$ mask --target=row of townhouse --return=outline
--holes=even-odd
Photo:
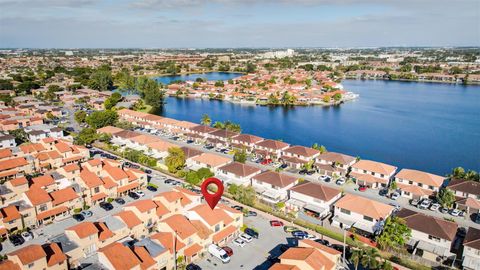
[[[183,188],[175,188],[171,191],[163,192],[150,199],[136,201],[126,205],[121,212],[94,222],[83,222],[68,228],[62,233],[52,238],[50,245],[54,247],[57,259],[51,263],[50,254],[47,250],[50,246],[44,245],[31,245],[6,255],[8,259],[0,263],[0,269],[41,269],[47,265],[54,269],[67,269],[79,266],[84,259],[98,253],[98,259],[93,265],[101,269],[172,269],[176,259],[181,257],[188,263],[196,260],[204,254],[211,243],[222,245],[238,235],[243,222],[243,216],[241,212],[221,204],[212,210],[208,205],[202,203],[201,196]],[[36,251],[36,255],[30,254],[32,250]]]

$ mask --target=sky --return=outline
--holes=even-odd
[[[480,46],[480,0],[265,0],[0,0],[0,48],[226,48],[249,47],[368,47],[391,46]]]

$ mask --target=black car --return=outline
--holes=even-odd
[[[75,214],[71,217],[78,222],[82,222],[85,218],[82,214]]]
[[[121,205],[125,204],[125,203],[124,199],[120,198],[115,198],[115,200],[114,201],[119,204]]]
[[[195,141],[193,140],[187,140],[186,142],[187,144],[191,144]]]
[[[279,167],[282,169],[284,169],[288,167],[288,165],[284,163]]]
[[[323,245],[328,246],[330,245],[329,241],[321,239],[315,239],[314,241]]]
[[[188,270],[201,270],[201,267],[195,264],[191,263],[192,264],[188,264],[185,269]]]
[[[152,173],[152,171],[148,169],[147,170],[146,168],[145,173],[150,174]]]
[[[21,235],[11,235],[9,238],[10,242],[15,246],[19,246],[23,244],[25,241]]]
[[[170,184],[176,180],[171,179],[167,179],[165,180],[164,181],[165,184]]]
[[[258,231],[257,233],[255,230],[254,230],[250,228],[246,228],[244,232],[248,235],[254,238],[258,239],[259,237]]]
[[[129,197],[135,200],[139,199],[141,197],[137,194],[132,192],[129,192],[128,195]]]
[[[303,175],[307,174],[307,170],[303,169],[299,171],[299,174]]]
[[[380,189],[379,191],[379,195],[382,196],[386,196],[388,193],[388,189]]]
[[[243,207],[241,206],[236,205],[232,206],[232,208],[238,210],[239,211],[243,211]]]
[[[107,211],[109,211],[113,209],[114,208],[112,204],[107,202],[101,202],[99,205],[101,208]]]
[[[245,215],[243,216],[248,217],[253,216],[257,216],[257,213],[254,211],[249,211],[243,214]]]
[[[148,187],[147,185],[147,189],[150,191],[155,192],[157,191],[157,188],[149,185]]]

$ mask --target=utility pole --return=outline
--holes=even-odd
[[[175,229],[173,236],[174,240],[173,238],[173,244],[174,248],[173,246],[174,254],[174,270],[177,270],[177,260],[176,247],[176,243],[177,233]]]

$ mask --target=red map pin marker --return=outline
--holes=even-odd
[[[224,187],[222,182],[219,179],[212,177],[205,180],[204,181],[201,186],[201,190],[204,197],[211,209],[213,210],[219,201],[224,191]],[[212,194],[209,192],[207,188],[210,184],[213,184],[218,187],[216,193]]]

